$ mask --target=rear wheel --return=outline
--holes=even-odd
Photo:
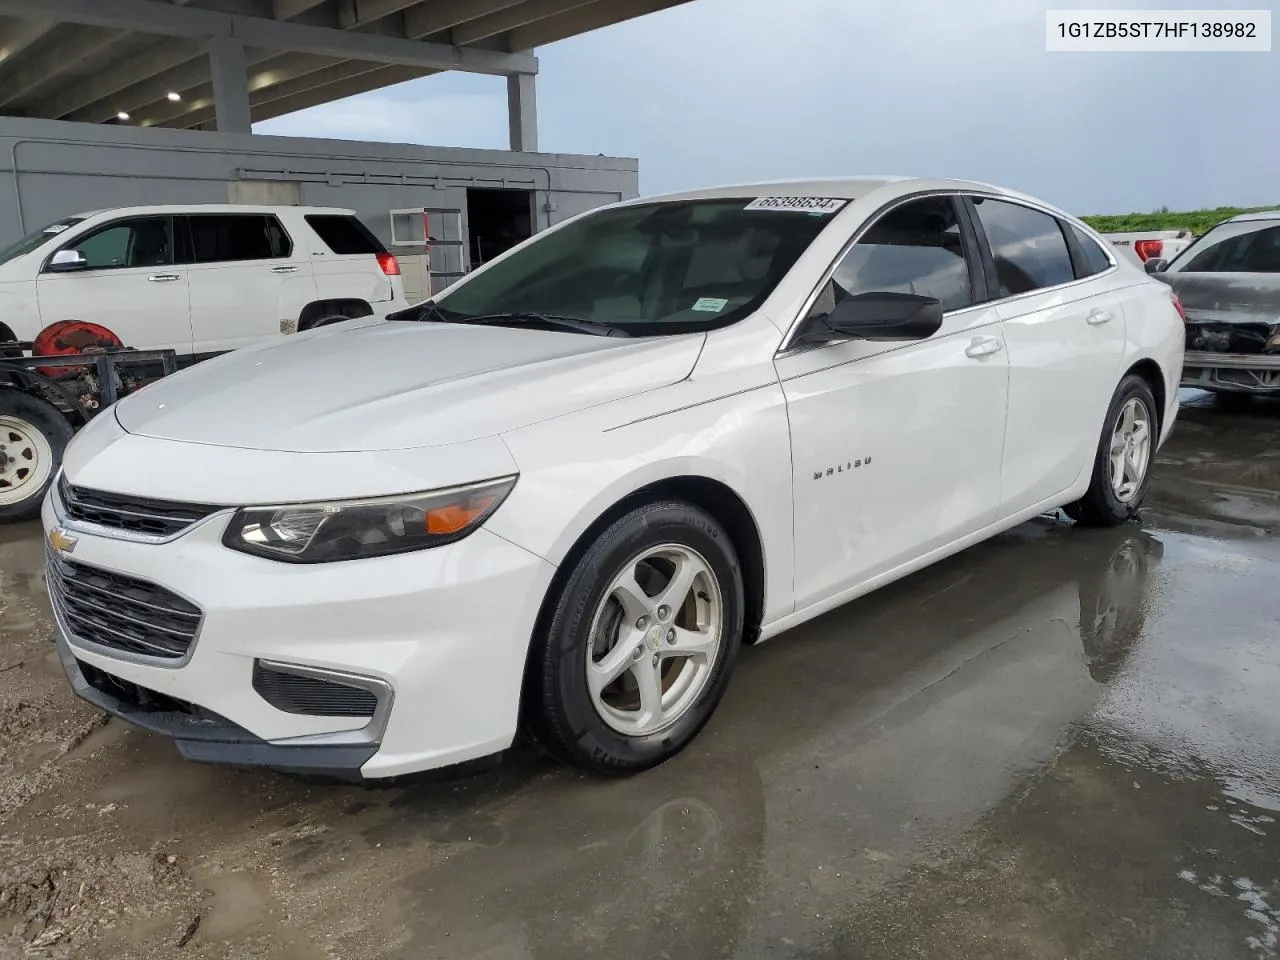
[[[10,522],[32,518],[39,513],[42,499],[61,463],[63,453],[73,431],[65,416],[45,400],[14,389],[0,390],[0,522]]]
[[[706,512],[683,502],[662,502],[639,507],[610,525],[579,559],[557,597],[545,630],[533,640],[523,708],[525,726],[542,746],[558,758],[594,772],[626,774],[657,765],[682,750],[706,723],[722,696],[739,649],[743,627],[744,591],[737,557],[726,531]]]
[[[1079,524],[1092,526],[1115,526],[1135,516],[1145,495],[1159,431],[1155,402],[1149,386],[1140,376],[1130,375],[1122,381],[1113,397],[1098,446],[1089,488],[1081,499],[1065,507],[1065,512]]]

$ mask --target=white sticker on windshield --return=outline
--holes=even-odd
[[[68,229],[69,225],[65,224],[53,224],[46,228],[42,233],[49,234],[58,234]]]
[[[772,196],[758,198],[747,205],[745,210],[765,210],[787,212],[803,212],[821,215],[828,215],[840,209],[847,201],[840,198],[833,198],[794,196]]]
[[[701,297],[693,305],[692,310],[703,312],[720,312],[724,310],[728,303],[727,299],[721,298]]]

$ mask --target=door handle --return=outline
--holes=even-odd
[[[299,268],[296,266],[279,266],[272,268],[272,273],[282,274],[296,272]]]
[[[170,282],[180,280],[181,276],[177,274],[155,274],[148,278],[149,282]]]
[[[966,355],[971,358],[980,358],[992,355],[1001,351],[1005,345],[1000,339],[992,337],[983,337],[981,338],[974,338],[965,351]]]
[[[1094,308],[1086,318],[1086,322],[1092,325],[1099,325],[1107,323],[1114,319],[1114,313],[1096,308]]]

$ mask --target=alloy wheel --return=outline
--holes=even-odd
[[[611,581],[593,615],[586,662],[587,685],[595,712],[614,730],[628,736],[648,736],[668,728],[688,712],[708,684],[722,640],[724,608],[721,586],[707,561],[693,549],[676,543],[651,547],[627,562]]]

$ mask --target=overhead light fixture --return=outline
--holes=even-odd
[[[124,111],[121,111],[116,114],[116,119],[122,121],[126,121],[130,119],[130,114]]]
[[[167,99],[172,102],[178,102],[182,99],[180,93],[174,91],[170,91],[167,95]]]

